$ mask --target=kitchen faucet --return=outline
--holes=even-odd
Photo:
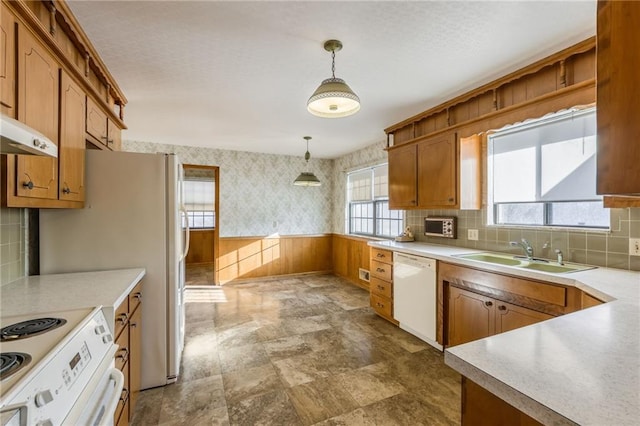
[[[533,258],[534,252],[533,248],[531,245],[526,239],[522,238],[521,242],[511,241],[510,244],[512,246],[519,246],[524,250],[526,254],[527,260],[534,260],[534,256]]]

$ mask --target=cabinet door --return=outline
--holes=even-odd
[[[142,311],[142,307],[139,305],[132,315],[129,322],[129,345],[130,349],[129,366],[129,381],[130,399],[129,408],[131,417],[134,411],[137,399],[140,391],[141,383],[141,335],[142,330],[141,325]]]
[[[416,145],[410,145],[393,149],[388,152],[389,205],[391,209],[408,208],[417,207],[417,172]]]
[[[58,146],[58,137],[59,67],[55,60],[30,32],[20,26],[19,30],[18,65],[19,74],[18,79],[18,119],[46,136]],[[17,181],[16,196],[52,199],[58,199],[58,159],[19,155],[17,159],[16,179]]]
[[[108,119],[108,136],[107,145],[114,151],[121,151],[121,130],[115,123]]]
[[[597,121],[597,193],[602,194],[640,194],[640,120],[638,120],[638,110],[640,106],[640,80],[637,73],[640,68],[640,50],[638,46],[640,22],[640,3],[631,1],[599,1],[597,16]]]
[[[495,328],[495,323],[494,300],[490,298],[471,292],[450,286],[449,291],[448,328],[448,346],[453,346],[493,335]]]
[[[86,97],[84,92],[65,72],[61,72],[60,115],[60,134],[59,155],[60,181],[59,200],[84,201],[84,195],[85,187],[84,183],[85,169],[85,119]]]
[[[2,113],[14,118],[16,114],[15,107],[16,96],[15,87],[15,61],[16,57],[15,42],[15,20],[14,16],[3,2],[0,6],[0,104]]]
[[[93,137],[99,142],[107,147],[108,141],[108,136],[107,117],[106,115],[91,98],[87,98],[86,123],[86,132]]]
[[[500,301],[496,301],[497,308],[496,313],[496,334],[512,330],[523,327],[552,318],[553,316],[526,308]]]
[[[455,207],[457,203],[457,161],[456,138],[455,133],[441,135],[418,144],[418,206],[422,208],[442,208]]]

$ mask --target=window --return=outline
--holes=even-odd
[[[350,234],[354,234],[381,237],[395,237],[403,231],[403,212],[398,210],[389,210],[388,193],[388,164],[384,164],[356,171],[348,174],[347,181],[348,225]]]
[[[493,208],[489,210],[490,223],[502,225],[555,226],[564,227],[609,228],[609,210],[603,207],[602,197],[596,194],[596,117],[595,108],[583,110],[572,110],[501,130],[489,136],[488,170],[489,174],[489,202]]]
[[[183,189],[184,203],[187,213],[190,228],[199,228],[210,229],[215,227],[215,210],[214,206],[215,192],[214,180],[203,178],[186,178],[183,184]]]

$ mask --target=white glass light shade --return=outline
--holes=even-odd
[[[294,185],[299,186],[321,186],[321,183],[317,177],[313,173],[309,172],[303,172],[294,180]]]
[[[338,78],[330,78],[324,80],[309,99],[307,104],[307,108],[310,113],[317,116],[327,118],[337,118],[349,116],[356,113],[360,110],[360,102],[359,98],[343,80]]]

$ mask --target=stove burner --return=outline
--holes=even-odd
[[[64,325],[67,320],[60,318],[38,318],[17,323],[4,327],[0,331],[0,341],[9,341],[21,339],[37,335]]]
[[[29,354],[16,352],[8,352],[6,353],[0,353],[0,380],[7,378],[29,364],[31,360],[31,356]]]

